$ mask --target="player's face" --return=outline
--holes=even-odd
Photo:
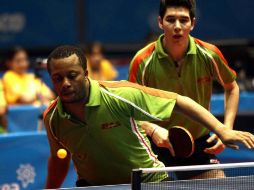
[[[159,17],[158,16],[159,27],[164,30],[165,36],[166,41],[173,43],[183,43],[187,41],[188,41],[188,36],[190,32],[193,28],[194,27],[195,19],[191,20],[189,11],[187,8],[183,7],[170,7],[169,9],[168,7],[163,18]]]
[[[74,54],[66,58],[58,59],[52,59],[50,63],[51,77],[54,87],[62,102],[67,103],[75,103],[85,101],[86,94],[88,89],[87,88],[88,85],[87,72],[86,70],[85,72],[79,63],[79,58]]]

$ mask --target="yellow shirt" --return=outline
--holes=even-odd
[[[6,99],[5,98],[3,84],[1,79],[0,82],[0,107],[6,107],[7,103],[6,105]]]
[[[7,104],[18,104],[21,97],[26,97],[27,99],[31,99],[36,105],[36,101],[41,97],[38,96],[46,97],[50,97],[52,93],[50,89],[43,83],[32,74],[31,73],[19,74],[13,71],[9,70],[4,74],[3,78],[3,82],[5,94],[5,99],[6,97]]]
[[[100,64],[100,71],[98,72],[92,72],[92,71],[89,65],[89,59],[88,62],[88,66],[87,64],[88,69],[88,73],[89,77],[95,80],[113,80],[117,77],[118,73],[117,72],[111,63],[106,59],[102,59],[101,63]]]

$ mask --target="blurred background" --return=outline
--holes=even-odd
[[[134,54],[147,43],[155,40],[162,33],[157,24],[157,20],[159,4],[159,0],[45,0],[41,1],[29,0],[22,1],[18,0],[0,0],[0,75],[1,79],[0,88],[0,118],[1,122],[0,149],[1,153],[0,160],[0,189],[34,189],[43,188],[45,182],[47,167],[47,159],[49,152],[46,135],[41,120],[43,111],[51,99],[55,97],[54,91],[46,69],[46,60],[49,53],[58,45],[71,44],[83,47],[89,62],[90,77],[101,80],[122,80],[127,79],[129,63]],[[236,129],[247,130],[253,133],[254,109],[254,15],[254,0],[197,0],[197,23],[192,35],[198,38],[212,43],[218,46],[231,66],[238,74],[238,82],[241,92],[238,116],[236,120]],[[215,83],[215,88],[211,106],[211,111],[222,121],[224,108],[222,90],[219,85]],[[245,151],[240,155],[231,150],[227,150],[219,157],[225,162],[254,161],[252,152]],[[64,185],[65,187],[74,186],[76,175],[72,166]],[[16,73],[21,73],[25,76],[21,79]],[[97,62],[101,62],[102,67],[98,68]]]

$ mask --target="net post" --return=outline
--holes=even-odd
[[[141,185],[142,179],[141,181],[142,170],[140,169],[133,169],[131,175],[131,189],[134,190],[141,190]]]

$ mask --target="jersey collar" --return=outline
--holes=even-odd
[[[190,41],[189,48],[187,54],[187,55],[192,54],[196,54],[196,50],[197,50],[195,42],[193,37],[189,35],[189,43]]]
[[[60,98],[58,98],[57,104],[57,108],[59,116],[62,118],[70,119],[71,117],[71,115],[65,112],[63,109],[62,103]]]
[[[87,104],[85,105],[88,106],[99,106],[101,101],[101,94],[100,87],[98,82],[89,78],[90,84],[90,89],[89,100]]]
[[[163,58],[168,57],[168,54],[165,52],[162,44],[163,44],[162,41],[164,37],[164,34],[162,34],[158,39],[156,42],[155,47],[157,48],[155,48],[157,52],[159,58]],[[195,42],[192,36],[189,35],[189,41],[190,43],[188,48],[187,55],[192,54],[196,54],[196,49]]]
[[[164,37],[164,34],[163,34],[161,35],[160,36],[156,42],[155,47],[156,50],[159,58],[163,58],[168,57],[168,54],[165,52],[162,44],[164,43],[162,41]]]

